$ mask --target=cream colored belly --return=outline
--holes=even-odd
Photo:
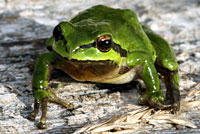
[[[127,83],[131,81],[135,78],[136,74],[136,70],[137,69],[133,68],[127,72],[123,74],[119,74],[119,75],[112,78],[110,78],[104,79],[100,81],[95,81],[97,82],[104,83],[119,84]]]

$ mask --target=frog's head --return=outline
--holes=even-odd
[[[106,26],[106,23],[101,26],[96,26],[92,25],[90,26],[80,25],[82,24],[75,25],[68,22],[62,22],[56,26],[53,31],[53,50],[61,56],[70,60],[87,61],[106,61],[104,60],[114,61],[119,63],[121,60],[120,50],[120,46],[114,43],[112,35],[112,33],[107,32],[110,30],[104,30]]]

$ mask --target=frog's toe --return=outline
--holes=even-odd
[[[180,111],[180,102],[176,102],[172,104],[168,103],[164,103],[164,100],[163,102],[161,98],[161,100],[158,98],[150,98],[148,101],[149,105],[150,105],[156,108],[161,109],[171,110],[171,113],[176,114]]]
[[[164,97],[161,95],[151,95],[145,94],[141,96],[138,101],[139,103],[139,104],[143,105],[147,105],[147,104],[155,108],[160,109],[167,109],[171,108],[171,105],[169,104],[164,104]]]
[[[46,129],[47,128],[46,121],[45,123],[41,122],[38,122],[40,123],[36,126],[40,129]]]
[[[173,114],[175,114],[179,112],[180,110],[180,98],[179,100],[180,97],[175,96],[171,95],[173,96],[171,97],[166,96],[166,104],[171,105],[171,107],[169,108]]]
[[[173,103],[171,106],[171,112],[174,114],[178,114],[180,110],[180,102],[175,102],[177,103]]]
[[[69,110],[73,110],[74,108],[74,104],[67,101],[56,96],[53,98],[49,98],[49,102],[53,103],[58,104],[68,109]]]
[[[27,118],[28,120],[33,121],[35,120],[36,115],[34,113],[30,113],[28,117]]]
[[[174,97],[172,101],[171,108],[172,113],[176,114],[177,113],[180,111],[180,99],[178,98],[177,100],[177,97]]]
[[[149,105],[158,109],[167,109],[171,107],[171,105],[165,104],[162,103],[164,102],[159,99],[151,98],[148,100]]]

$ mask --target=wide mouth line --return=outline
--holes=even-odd
[[[74,63],[81,64],[91,64],[95,65],[99,64],[97,65],[101,64],[102,66],[102,64],[109,65],[115,65],[116,64],[117,65],[114,61],[110,60],[83,60],[71,59],[69,60],[68,58],[64,58],[64,59]]]
[[[107,60],[109,59],[105,60],[82,60],[74,59],[70,59],[66,57],[63,57],[57,53],[54,53],[59,57],[61,57],[65,60],[69,62],[70,62],[78,64],[99,64],[103,65],[101,64],[110,65],[117,65],[117,63],[113,60]]]

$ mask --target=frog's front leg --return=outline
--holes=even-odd
[[[47,105],[48,101],[52,102],[56,102],[67,107],[67,106],[63,104],[69,104],[71,109],[71,104],[67,103],[63,103],[66,101],[61,101],[61,99],[56,96],[48,86],[48,80],[50,79],[51,71],[55,68],[57,67],[58,62],[59,58],[55,53],[51,52],[40,55],[40,56],[36,61],[36,65],[35,65],[32,83],[33,93],[35,97],[34,108],[34,109],[30,114],[28,117],[29,120],[35,120],[35,118],[39,110],[40,105],[41,105],[42,111],[42,115],[39,122],[38,127],[39,128],[43,129],[46,128],[46,123]]]
[[[159,109],[162,109],[170,107],[169,105],[165,105],[163,104],[164,100],[164,97],[161,90],[160,89],[160,82],[157,71],[151,58],[146,54],[142,52],[132,52],[128,57],[127,61],[127,65],[130,66],[134,67],[135,66],[141,65],[143,66],[142,73],[143,74],[139,74],[142,78],[145,84],[146,88],[146,90],[139,99],[139,104],[147,104],[147,103],[152,106]]]
[[[51,71],[55,68],[53,62],[55,62],[55,59],[56,57],[54,53],[50,52],[51,53],[47,53],[40,55],[41,56],[37,59],[36,64],[34,70],[34,72],[32,82],[32,86],[34,97],[35,95],[34,109],[30,114],[28,117],[29,120],[35,120],[35,118],[39,110],[40,105],[41,103],[42,109],[42,115],[40,119],[40,123],[38,125],[39,128],[46,128],[46,122],[47,104],[49,96],[48,87],[48,81],[50,77]]]

